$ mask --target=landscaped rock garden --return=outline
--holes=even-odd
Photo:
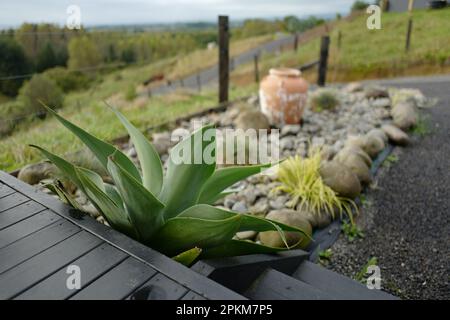
[[[232,188],[235,192],[214,203],[216,207],[263,217],[299,228],[312,236],[314,231],[325,228],[334,220],[342,217],[355,235],[354,220],[364,214],[355,203],[361,203],[360,196],[366,186],[370,186],[374,178],[371,171],[372,163],[389,144],[404,146],[410,142],[408,131],[416,126],[420,118],[419,109],[429,105],[429,100],[416,90],[387,88],[353,83],[341,88],[323,88],[310,91],[308,102],[300,124],[272,124],[260,110],[259,99],[255,96],[244,102],[235,103],[224,111],[211,113],[180,122],[169,130],[154,133],[151,140],[163,163],[163,167],[167,167],[168,153],[178,140],[184,137],[194,130],[195,123],[213,124],[220,129],[230,128],[279,130],[280,157],[288,159],[278,166],[236,183]],[[61,177],[51,164],[30,165],[20,171],[19,178],[32,184],[59,177],[63,188],[75,197],[76,206],[101,222],[106,223],[104,219],[83,193]],[[311,248],[313,240],[294,232],[286,232],[284,240],[277,231],[253,232],[237,232],[235,239],[251,240],[273,247],[283,247],[286,243],[297,248]],[[75,157],[74,161],[104,176],[104,172],[95,160],[82,152],[82,161]],[[120,147],[138,165],[137,151],[130,141]]]

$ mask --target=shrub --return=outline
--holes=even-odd
[[[310,104],[312,110],[318,112],[325,110],[334,110],[338,106],[340,102],[336,90],[332,89],[322,88],[324,89],[319,89],[314,92],[311,97]]]
[[[92,81],[92,78],[81,72],[70,71],[63,67],[55,67],[44,72],[44,75],[55,82],[62,90],[65,93],[78,90],[87,89]]]
[[[17,75],[26,74],[30,72],[30,65],[21,46],[13,40],[8,39],[4,39],[1,36],[0,43],[0,77],[5,77]],[[18,78],[20,79],[15,79],[0,81],[0,91],[6,95],[11,96],[15,96],[18,92],[22,84],[24,79]]]
[[[215,257],[241,255],[253,253],[268,253],[280,251],[289,248],[273,248],[252,242],[232,239],[238,231],[278,231],[286,243],[282,230],[305,233],[301,230],[281,223],[245,214],[241,214],[214,207],[210,205],[225,195],[225,190],[240,180],[259,172],[265,165],[217,169],[215,161],[215,131],[209,126],[201,128],[172,148],[169,158],[167,171],[165,175],[158,153],[141,132],[137,129],[118,111],[113,110],[127,130],[136,149],[142,171],[142,175],[131,160],[124,154],[113,146],[96,138],[63,118],[52,110],[48,109],[61,123],[79,138],[93,153],[108,173],[115,185],[105,184],[100,176],[94,172],[74,165],[42,148],[35,146],[67,176],[91,201],[112,227],[153,248],[182,262],[189,264],[197,257]],[[212,155],[207,164],[204,158],[205,154]],[[178,161],[181,153],[184,161]]]
[[[345,212],[349,217],[352,222],[352,207],[357,207],[352,200],[338,196],[331,188],[324,183],[320,175],[321,157],[320,149],[311,150],[311,155],[307,158],[301,158],[300,156],[290,157],[280,164],[278,172],[278,179],[282,184],[275,189],[286,193],[290,195],[291,199],[288,205],[297,209],[300,211],[305,210],[310,210],[313,215],[321,215],[328,212],[334,219],[336,208],[341,216]]]
[[[19,94],[19,98],[21,102],[29,113],[45,114],[45,111],[42,106],[41,102],[53,109],[57,109],[62,107],[63,103],[63,94],[60,88],[51,80],[47,77],[43,75],[37,74],[32,77],[21,89]]]
[[[363,1],[358,0],[354,2],[351,8],[351,11],[361,11],[366,9],[369,5],[370,4]]]
[[[127,89],[125,95],[125,99],[128,101],[132,101],[137,97],[136,90],[135,86],[132,84],[130,84]]]

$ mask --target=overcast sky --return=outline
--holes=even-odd
[[[156,23],[167,22],[202,21],[215,21],[217,14],[229,14],[231,19],[239,20],[250,17],[272,18],[285,16],[291,14],[301,16],[341,13],[347,13],[354,0],[68,0],[0,0],[0,24],[4,26],[16,26],[24,22],[51,22],[61,24],[65,24],[67,17],[66,9],[70,5],[76,5],[80,7],[82,24],[87,25]]]

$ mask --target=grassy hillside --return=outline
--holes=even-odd
[[[157,63],[132,66],[103,76],[88,90],[66,94],[63,108],[60,112],[69,119],[81,125],[90,132],[104,139],[111,140],[125,134],[125,130],[115,118],[105,107],[104,100],[121,109],[139,128],[144,129],[150,126],[163,123],[217,104],[217,92],[213,89],[206,89],[199,93],[186,91],[173,93],[169,95],[149,98],[145,96],[129,101],[125,99],[127,90],[131,87],[136,87],[138,92],[140,84],[154,74],[163,73],[174,79],[216,63],[218,54],[216,50],[200,50],[180,57],[163,60]],[[22,167],[26,164],[38,161],[41,157],[36,151],[28,147],[28,144],[36,144],[55,151],[59,154],[64,154],[74,151],[81,145],[70,133],[59,126],[53,118],[42,120],[33,119],[20,123],[11,134],[0,138],[0,170],[10,171]],[[236,55],[273,38],[272,34],[231,42],[231,54]],[[0,120],[10,117],[10,109],[17,106],[13,100],[0,105]],[[234,98],[249,94],[255,87],[247,86],[243,88],[236,88],[232,90],[230,97]]]
[[[413,30],[411,40],[411,46],[409,52],[405,53],[405,41],[408,19],[408,13],[382,13],[382,30],[367,30],[366,25],[367,14],[362,14],[348,20],[343,20],[336,23],[331,27],[330,35],[331,39],[329,65],[328,82],[341,82],[364,79],[442,73],[450,73],[450,8],[440,10],[418,10],[413,13]],[[279,55],[271,55],[262,57],[262,72],[266,73],[270,67],[275,66],[297,67],[303,64],[317,59],[319,54],[320,35],[326,33],[325,28],[319,27],[313,36],[309,37],[300,46],[298,52],[288,51]],[[253,80],[253,67],[251,63],[237,70],[233,76],[234,81],[242,85]],[[315,81],[316,70],[304,74],[308,80]],[[342,35],[340,50],[337,45],[339,31]]]
[[[336,82],[396,76],[429,74],[450,72],[450,43],[447,38],[450,33],[450,9],[433,11],[422,10],[414,12],[414,24],[410,51],[405,54],[404,47],[408,15],[404,13],[383,13],[382,18],[382,30],[367,30],[366,25],[367,15],[363,14],[352,18],[329,24],[331,39],[328,82]],[[163,72],[174,78],[216,63],[217,50],[201,50],[182,57],[163,60],[158,63],[132,67],[109,74],[89,90],[67,95],[62,113],[66,117],[102,138],[110,140],[126,133],[120,125],[104,107],[102,101],[106,99],[119,108],[136,124],[143,129],[216,104],[216,92],[212,89],[197,93],[181,92],[162,97],[138,98],[133,101],[126,101],[125,96],[127,89],[131,86],[137,86],[152,75]],[[12,170],[21,167],[27,163],[38,161],[41,157],[26,145],[32,143],[37,144],[63,155],[74,150],[80,146],[75,139],[52,119],[21,124],[9,137],[0,138],[0,170]],[[328,31],[322,26],[308,32],[297,52],[288,49],[281,53],[261,56],[260,75],[266,74],[269,68],[276,66],[297,67],[318,58],[320,36]],[[253,71],[253,62],[237,68],[231,75],[231,97],[237,97],[256,92]],[[236,54],[271,39],[270,35],[233,42],[231,48],[232,54]],[[316,80],[316,68],[303,74],[311,82]],[[339,30],[342,35],[341,49],[337,49],[337,39]]]

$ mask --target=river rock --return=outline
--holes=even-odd
[[[376,137],[380,138],[383,142],[387,143],[388,141],[388,137],[385,132],[382,129],[376,128],[371,130],[367,133],[368,138],[369,137]]]
[[[390,96],[389,95],[388,91],[384,88],[376,86],[370,86],[365,88],[365,97],[368,99],[372,99],[387,98]]]
[[[385,144],[383,140],[379,137],[372,135],[366,135],[364,150],[371,158],[375,158],[385,147]]]
[[[351,170],[355,174],[356,174],[358,178],[362,184],[370,184],[372,180],[370,169],[364,161],[357,153],[345,151],[346,152],[340,151],[336,156],[334,160],[342,164]]]
[[[281,136],[283,137],[289,135],[297,135],[301,130],[301,126],[299,125],[294,124],[288,125],[290,124],[285,124],[281,129]]]
[[[277,196],[274,200],[270,200],[269,203],[270,208],[274,210],[278,210],[286,207],[286,202],[288,202],[288,197],[283,195],[281,196]]]
[[[240,213],[247,213],[248,209],[246,204],[245,201],[238,201],[232,206],[231,210]]]
[[[18,179],[22,181],[31,185],[38,184],[41,180],[52,178],[58,171],[56,167],[52,164],[48,162],[42,162],[40,163],[27,165],[20,170],[18,175]]]
[[[323,182],[339,195],[348,198],[353,199],[357,197],[361,192],[361,185],[359,180],[355,173],[354,173],[344,165],[336,161],[329,162],[323,162],[321,165],[320,172]]]
[[[182,140],[188,136],[189,136],[190,132],[186,129],[182,127],[179,127],[172,131],[171,136],[171,141],[175,143],[176,143]]]
[[[265,218],[282,223],[290,226],[299,228],[303,231],[310,237],[312,237],[312,227],[308,220],[301,216],[296,210],[282,209],[284,210],[271,211]],[[259,233],[259,239],[263,245],[274,247],[286,247],[278,231],[267,231]],[[284,232],[287,244],[296,248],[303,249],[307,247],[311,240],[312,239],[298,232]]]
[[[264,114],[257,110],[249,109],[243,109],[239,115],[234,122],[236,128],[245,130],[250,129],[260,130],[261,129],[270,130],[270,125],[268,120]]]
[[[153,140],[152,143],[155,149],[158,153],[160,155],[166,154],[173,144],[171,140],[171,136],[169,132],[162,132],[160,133],[154,133],[152,137]]]
[[[254,205],[250,207],[249,211],[253,214],[262,214],[264,215],[268,213],[269,211],[269,202],[267,198],[261,198],[257,200]]]
[[[393,125],[388,124],[382,126],[382,130],[385,132],[389,139],[391,141],[395,144],[400,145],[407,145],[410,141],[409,137],[408,136],[405,132]]]
[[[363,91],[364,89],[363,85],[359,82],[352,82],[348,84],[344,89],[347,93],[353,93]]]
[[[402,102],[395,105],[391,111],[391,115],[393,119],[393,123],[399,128],[404,130],[413,127],[417,122],[418,116],[413,103],[409,102]]]
[[[257,237],[257,232],[253,231],[242,231],[244,232],[239,232],[235,235],[234,239],[239,240],[252,240]]]

